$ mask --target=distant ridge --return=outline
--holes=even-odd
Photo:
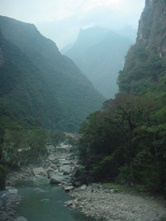
[[[1,118],[7,116],[21,124],[28,125],[36,124],[46,128],[53,129],[51,128],[69,131],[76,131],[83,119],[84,120],[89,113],[99,109],[104,99],[85,76],[81,72],[71,59],[61,55],[55,43],[40,34],[34,25],[18,21],[4,16],[0,16],[0,89],[0,110]]]
[[[93,84],[97,90],[98,90],[107,98],[113,98],[115,94],[118,90],[117,82],[118,72],[123,68],[124,60],[126,54],[128,50],[132,43],[131,40],[127,39],[127,38],[115,33],[108,29],[96,27],[85,29],[86,30],[81,30],[76,41],[73,45],[69,50],[63,53],[74,60],[74,61],[82,71],[89,79]]]

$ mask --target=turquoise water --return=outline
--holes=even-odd
[[[68,194],[64,191],[62,187],[57,186],[45,185],[41,185],[43,186],[31,187],[19,187],[18,189],[19,193],[22,197],[22,199],[21,203],[17,206],[16,210],[18,214],[25,217],[30,221],[94,221],[94,219],[85,216],[76,210],[74,210],[64,206],[64,202],[70,200],[70,198]]]

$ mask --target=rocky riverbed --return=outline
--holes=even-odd
[[[160,202],[155,199],[148,197],[135,196],[130,194],[120,193],[118,191],[106,189],[102,185],[98,184],[83,185],[75,189],[71,182],[72,180],[72,173],[77,165],[77,161],[70,151],[71,146],[66,146],[62,144],[57,148],[52,146],[48,146],[48,157],[44,160],[42,164],[37,166],[32,165],[29,167],[21,170],[21,171],[12,173],[8,178],[7,185],[13,186],[19,181],[26,180],[30,181],[34,185],[40,185],[45,183],[59,185],[63,185],[65,190],[68,191],[72,199],[64,204],[67,206],[69,206],[73,209],[77,209],[81,211],[85,215],[93,217],[97,220],[116,221],[166,221],[166,207]],[[0,221],[26,221],[25,217],[17,217],[14,211],[14,206],[19,203],[20,199],[15,189],[7,188],[8,189],[0,194]]]
[[[70,194],[73,199],[67,202],[66,201],[66,206],[69,206],[74,209],[79,209],[83,213],[88,216],[93,216],[96,220],[117,221],[162,221],[166,220],[166,208],[163,202],[147,197],[138,196],[124,193],[119,193],[115,190],[111,189],[111,190],[105,188],[99,184],[92,184],[88,186],[84,185],[71,191]]]
[[[48,156],[40,165],[29,165],[29,167],[20,169],[21,170],[10,173],[7,179],[6,186],[6,191],[0,191],[0,221],[26,221],[26,218],[19,216],[15,213],[14,207],[21,201],[21,197],[17,194],[17,189],[13,187],[18,185],[20,183],[29,183],[29,185],[35,185],[50,184],[48,183],[55,184],[59,184],[64,185],[67,191],[71,190],[73,188],[70,183],[71,181],[71,174],[78,160],[72,157],[72,153],[70,152],[71,146],[62,144],[56,148],[51,145],[47,146]]]
[[[17,218],[18,218],[16,214],[14,209],[15,205],[19,203],[21,199],[17,192],[17,189],[8,186],[5,191],[0,191],[0,221],[18,221]]]
[[[62,144],[57,147],[55,149],[55,147],[51,145],[47,146],[48,155],[46,159],[39,165],[29,165],[28,168],[22,168],[20,171],[11,173],[8,178],[7,183],[7,185],[14,185],[20,181],[24,180],[28,180],[32,182],[37,185],[45,183],[58,184],[66,184],[66,185],[71,182],[71,176],[72,172],[77,164],[77,160],[76,158],[72,156],[71,147],[70,145],[66,145]]]

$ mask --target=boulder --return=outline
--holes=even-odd
[[[49,177],[49,180],[54,173],[54,170],[52,168],[48,168],[46,171],[48,179]]]
[[[68,192],[74,189],[75,188],[71,185],[69,186],[64,187],[64,189],[67,193]]]
[[[82,190],[84,190],[88,187],[86,185],[82,185],[80,188]]]
[[[71,167],[68,165],[62,165],[64,166],[60,166],[59,169],[60,172],[63,172],[64,175],[69,175],[71,172]]]
[[[63,181],[66,183],[70,184],[71,182],[71,177],[67,175],[68,176],[63,176]]]
[[[39,176],[47,176],[45,169],[43,167],[39,167],[37,168],[33,168],[33,172],[36,177]]]
[[[59,184],[64,182],[63,177],[56,174],[53,174],[50,179],[50,184]]]
[[[57,165],[52,163],[50,166],[52,169],[57,170],[58,169]]]
[[[73,202],[73,200],[70,200],[66,202],[63,204],[66,206],[72,206]]]
[[[55,154],[51,154],[48,156],[48,160],[52,162],[54,164],[58,164],[59,161],[58,160],[56,155]]]
[[[117,193],[119,191],[116,189],[110,189],[110,192],[113,193]]]
[[[64,165],[70,165],[71,163],[72,162],[64,159],[59,159],[59,164]]]
[[[9,193],[16,194],[18,193],[18,190],[16,188],[9,186],[7,186],[6,189]]]

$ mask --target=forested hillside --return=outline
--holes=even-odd
[[[34,125],[49,129],[57,129],[69,131],[76,131],[82,120],[84,120],[87,114],[95,110],[99,109],[104,99],[94,88],[88,79],[87,79],[70,59],[61,55],[54,42],[44,37],[39,33],[34,25],[25,23],[9,18],[1,16],[0,19],[0,28],[1,32],[0,39],[0,104],[1,102],[0,110],[1,118],[6,117],[12,119],[22,125],[28,126],[30,127]]]
[[[46,147],[46,143],[58,141],[64,137],[64,132],[76,132],[80,124],[86,117],[90,113],[101,108],[104,98],[93,86],[91,82],[86,78],[72,60],[60,54],[60,53],[54,42],[46,38],[40,34],[34,25],[29,24],[6,17],[0,16],[0,189],[5,189],[5,180],[9,167],[27,165],[41,162],[47,154]]]
[[[118,90],[117,81],[118,73],[123,67],[124,63],[124,59],[127,52],[132,43],[130,40],[120,35],[113,32],[108,29],[93,27],[85,30],[81,30],[76,41],[73,45],[71,49],[67,50],[64,54],[71,58],[78,66],[82,71],[86,75],[96,88],[98,90],[108,99],[113,98],[115,94]]]
[[[152,0],[146,0],[146,4],[139,23],[137,39],[135,45],[131,47],[126,57],[125,65],[118,78],[119,92],[115,99],[108,100],[104,103],[102,111],[96,112],[90,115],[82,125],[80,129],[81,138],[79,143],[80,151],[80,158],[86,169],[84,171],[89,180],[106,181],[110,181],[134,186],[138,186],[138,190],[166,194],[166,115],[166,25],[166,4],[165,0],[158,1]]]

